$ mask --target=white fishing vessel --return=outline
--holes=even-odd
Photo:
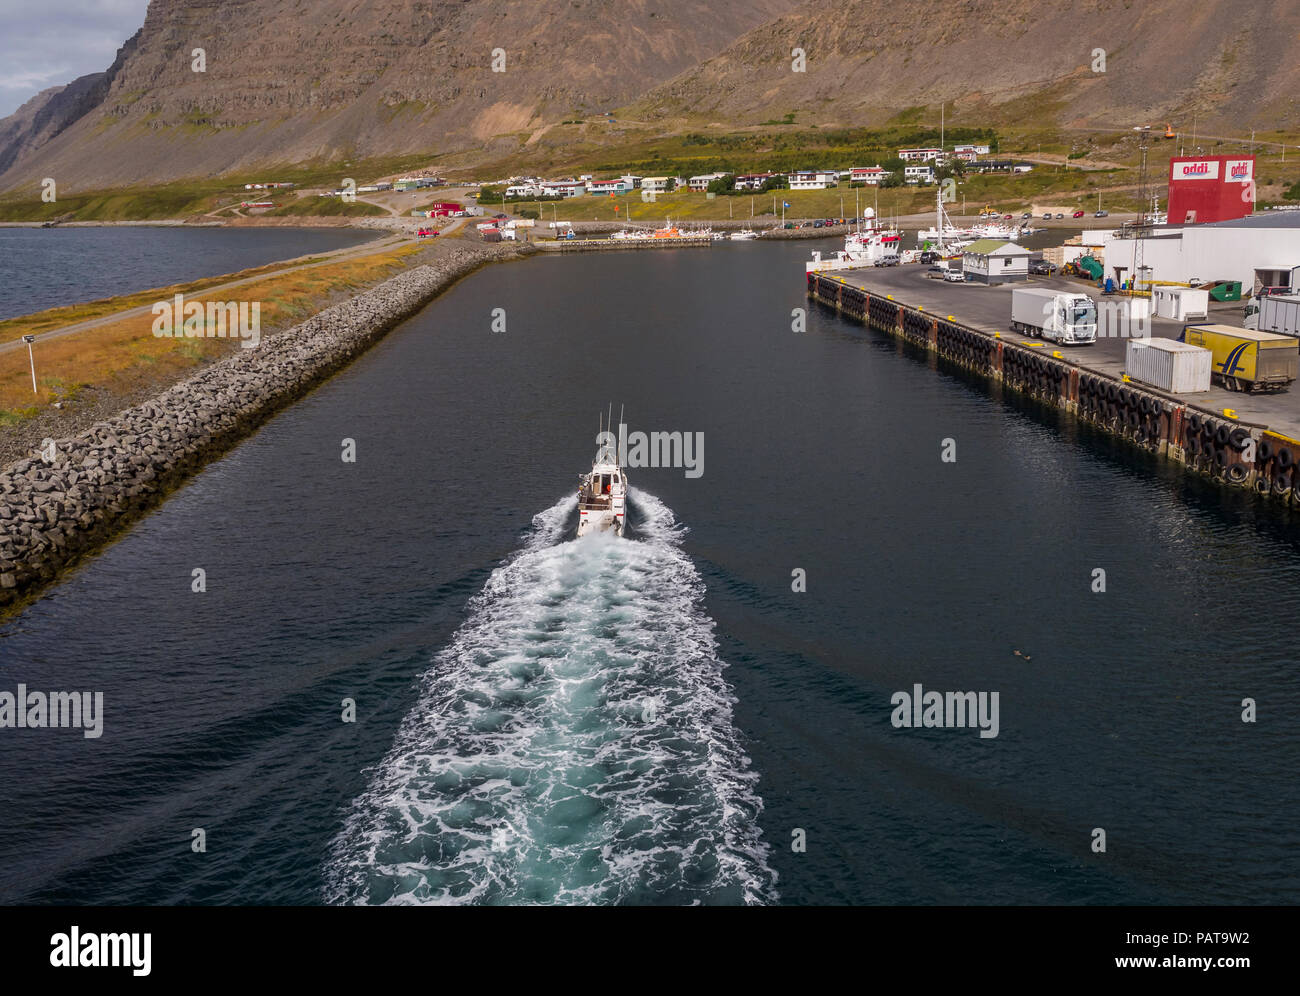
[[[750,229],[742,229],[730,234],[730,240],[735,241],[743,241],[757,239],[758,233]]]
[[[596,532],[612,531],[619,537],[623,536],[626,520],[627,479],[620,465],[614,434],[603,426],[598,439],[602,440],[590,473],[583,475],[578,490],[579,523],[577,529],[577,537]]]
[[[813,272],[871,266],[885,256],[900,255],[901,237],[898,231],[877,226],[874,209],[866,208],[856,229],[845,236],[844,249],[825,259],[820,251],[814,251],[812,260],[806,264],[806,272]]]

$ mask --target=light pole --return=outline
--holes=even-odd
[[[32,345],[35,340],[35,335],[31,334],[22,335],[22,341],[27,344],[31,369],[33,393],[38,394],[35,370],[34,365],[34,358],[32,350]]]

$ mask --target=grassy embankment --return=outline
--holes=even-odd
[[[371,178],[421,168],[430,164],[427,156],[405,156],[303,166],[270,166],[261,170],[218,178],[197,178],[149,186],[97,191],[58,190],[55,203],[42,202],[40,185],[33,184],[29,191],[12,192],[0,201],[0,221],[44,221],[60,219],[76,221],[164,220],[193,217],[254,200],[271,200],[279,205],[275,212],[291,215],[365,215],[386,213],[372,205],[353,204],[350,211],[336,198],[298,197],[293,190],[243,190],[244,183],[274,181],[295,183],[299,187],[338,187],[346,176],[363,185]],[[319,210],[316,202],[331,206],[335,210]]]
[[[21,422],[56,401],[75,403],[78,393],[90,387],[127,397],[143,385],[170,383],[240,347],[236,340],[213,338],[165,338],[152,335],[153,316],[148,313],[36,344],[38,392],[33,395],[27,351],[22,349],[0,354],[0,427]],[[406,245],[381,252],[279,275],[276,266],[157,289],[134,295],[49,311],[0,322],[0,337],[4,340],[171,298],[181,292],[189,300],[260,301],[262,335],[291,325],[330,304],[336,297],[372,284],[405,267],[419,246]],[[257,282],[214,294],[202,294],[202,288],[261,272],[267,275]]]

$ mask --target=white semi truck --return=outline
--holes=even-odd
[[[1246,307],[1243,327],[1254,330],[1278,333],[1300,338],[1300,295],[1274,295],[1255,297]]]
[[[1012,330],[1064,344],[1096,343],[1098,321],[1096,305],[1088,295],[1074,292],[1027,288],[1017,288],[1012,291]]]

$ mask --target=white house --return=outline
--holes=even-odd
[[[586,193],[586,182],[573,180],[571,181],[547,181],[542,184],[542,196],[575,197]]]
[[[883,177],[885,172],[881,166],[877,165],[870,167],[857,167],[852,169],[849,176],[850,182],[863,183],[870,185],[878,185]]]
[[[507,198],[515,198],[538,197],[542,196],[542,187],[538,185],[530,183],[511,185],[506,188],[504,196]]]
[[[690,177],[688,182],[689,190],[696,192],[702,192],[706,191],[710,183],[716,180],[721,179],[729,175],[723,172],[715,172]]]
[[[641,185],[642,191],[658,192],[668,192],[675,189],[676,182],[675,178],[664,176],[657,177],[644,177]]]
[[[838,185],[838,173],[834,170],[814,170],[810,171],[798,171],[787,174],[790,190],[814,190],[825,189]]]
[[[739,191],[749,190],[754,191],[760,190],[766,181],[771,178],[779,174],[771,172],[753,174],[740,174],[735,177],[735,189]]]
[[[909,165],[904,167],[904,178],[905,182],[911,184],[924,183],[932,183],[935,179],[934,166],[927,164],[925,165]]]
[[[958,145],[954,146],[954,154],[961,156],[964,154],[968,154],[973,158],[978,155],[988,155],[990,151],[989,145],[969,144],[967,145]]]
[[[970,244],[964,251],[962,258],[963,274],[967,280],[988,284],[996,284],[1027,279],[1030,251],[1010,241],[994,239],[980,239]]]
[[[624,183],[625,188],[630,191],[635,189],[639,189],[642,185],[642,177],[630,174],[626,174],[620,178]]]
[[[905,162],[924,162],[941,160],[943,156],[943,150],[939,148],[913,148],[911,149],[898,149],[899,157]]]
[[[595,180],[586,182],[586,191],[590,194],[605,196],[612,194],[619,195],[625,194],[630,189],[622,178],[617,179]]]

